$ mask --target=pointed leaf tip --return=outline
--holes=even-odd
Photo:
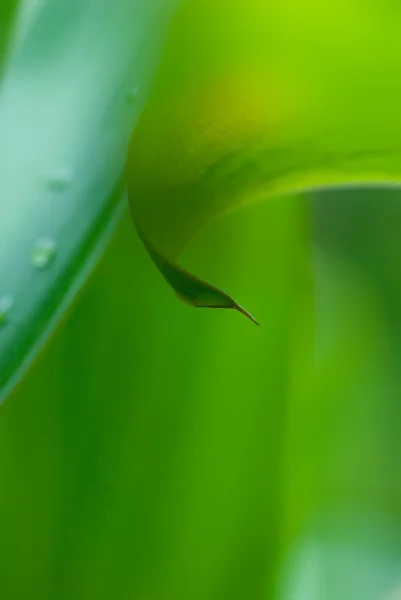
[[[235,309],[246,317],[254,323],[255,325],[260,326],[260,324],[250,312],[249,312],[241,306],[239,304],[235,303]]]
[[[198,277],[167,258],[154,248],[138,225],[136,225],[137,231],[150,257],[174,292],[180,300],[194,307],[209,308],[219,308],[234,309],[241,313],[257,325],[260,325],[253,316],[241,306],[229,295],[221,289],[206,281]]]

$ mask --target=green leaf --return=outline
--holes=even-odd
[[[391,0],[367,3],[357,0],[324,1],[318,4],[289,0],[282,2],[259,0],[238,3],[233,11],[231,0],[186,0],[178,15],[151,99],[133,136],[128,163],[129,189],[134,220],[154,261],[178,295],[195,306],[239,308],[237,303],[224,292],[182,270],[174,261],[185,244],[211,218],[239,206],[282,194],[321,187],[379,182],[399,182],[401,173],[401,121],[399,117],[401,102],[401,42],[399,32],[401,5]]]
[[[165,279],[173,289],[178,298],[191,305],[197,307],[222,308],[229,308],[234,309],[243,314],[257,325],[259,324],[253,316],[241,306],[230,296],[222,290],[203,280],[171,261],[155,250],[155,248],[148,241],[142,232],[137,228],[139,234],[151,258]]]
[[[144,102],[166,23],[174,2],[86,0],[49,2],[21,15],[12,55],[8,63],[0,98],[0,186],[1,208],[0,233],[0,396],[4,396],[30,362],[87,277],[122,211],[124,186],[123,169],[129,137]]]

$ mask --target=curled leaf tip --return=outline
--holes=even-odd
[[[229,295],[221,289],[198,277],[161,254],[149,241],[137,225],[138,233],[149,255],[167,282],[171,287],[179,299],[189,305],[200,308],[219,308],[234,309],[241,313],[257,325],[260,325],[253,316],[241,306]]]
[[[243,307],[236,303],[235,308],[235,309],[246,317],[254,323],[255,325],[260,326],[260,324],[255,318],[252,314],[245,309]]]

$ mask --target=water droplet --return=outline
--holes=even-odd
[[[2,325],[8,320],[9,314],[11,310],[14,303],[14,298],[10,295],[5,295],[0,297],[0,326]]]
[[[71,170],[65,167],[54,171],[45,178],[46,186],[51,189],[55,191],[61,192],[68,188],[71,184],[73,178]]]
[[[47,267],[50,263],[54,257],[56,249],[55,242],[50,238],[40,238],[35,244],[31,258],[32,265],[38,269],[42,269]]]
[[[128,103],[130,104],[134,104],[136,101],[138,97],[139,91],[139,86],[135,86],[129,93],[127,97]]]

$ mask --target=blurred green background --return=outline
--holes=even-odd
[[[0,465],[1,597],[9,599],[117,598],[145,600],[174,599],[287,598],[304,600],[385,598],[401,579],[400,508],[400,313],[399,242],[401,227],[399,192],[375,190],[356,191],[292,198],[247,208],[215,221],[190,246],[182,261],[202,275],[226,284],[253,309],[263,325],[258,329],[234,312],[190,308],[178,302],[152,265],[134,231],[127,213],[99,266],[66,322],[0,413]]]
[[[26,1],[15,33],[11,25],[21,3],[10,0],[0,8],[0,49],[12,48],[0,57],[5,73],[0,98],[0,202],[0,296],[13,293],[15,304],[3,319],[0,342],[0,386],[6,386],[73,288],[95,246],[106,247],[99,264],[62,323],[0,411],[0,600],[396,600],[401,598],[401,191],[376,187],[308,193],[256,202],[215,218],[197,234],[179,258],[182,266],[228,290],[258,318],[259,328],[233,311],[194,309],[178,301],[155,268],[138,237],[124,197],[124,215],[108,246],[103,235],[120,211],[121,173],[130,132],[146,103],[153,76],[153,36],[160,45],[168,18],[160,18],[157,2],[58,0],[46,3]],[[399,178],[399,78],[393,76],[399,65],[398,6],[391,0],[365,2],[339,3],[339,18],[316,8],[318,3],[251,0],[231,15],[229,2],[187,0],[176,22],[175,41],[166,52],[139,135],[135,208],[153,230],[152,242],[176,251],[208,217],[249,199],[264,200],[276,191],[327,181]],[[43,228],[58,243],[48,269],[34,270],[28,257]],[[59,169],[38,186],[38,171],[49,159]],[[227,72],[231,75],[216,91],[213,79]],[[258,11],[271,26],[268,39]],[[219,36],[229,13],[232,26]],[[175,2],[160,2],[169,14]],[[209,85],[195,94],[199,80]]]

